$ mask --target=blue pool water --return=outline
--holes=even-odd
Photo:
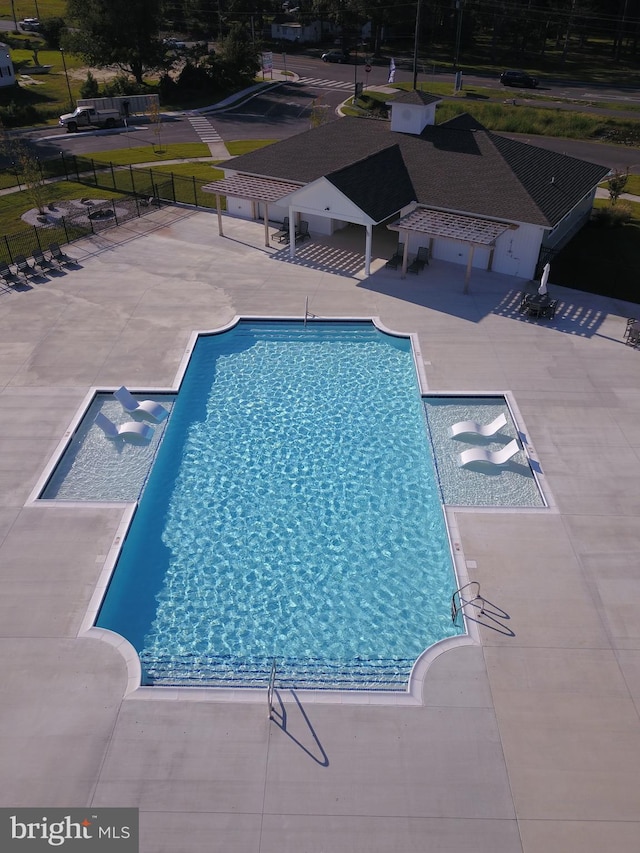
[[[146,684],[267,684],[273,656],[278,659],[278,684],[296,686],[404,689],[414,661],[427,646],[460,630],[451,623],[449,601],[456,586],[439,492],[429,449],[424,411],[408,339],[383,334],[370,323],[267,323],[243,321],[230,331],[198,340],[132,525],[96,623],[125,636],[139,652]]]

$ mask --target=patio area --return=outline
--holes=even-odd
[[[265,248],[263,224],[226,217],[220,238],[215,213],[168,207],[66,247],[79,264],[54,278],[0,291],[0,773],[0,806],[124,806],[140,808],[140,852],[152,853],[318,853],[322,851],[526,853],[637,853],[640,828],[640,584],[636,560],[640,549],[640,353],[625,343],[626,318],[636,315],[637,306],[548,284],[558,308],[553,319],[533,323],[519,312],[523,280],[474,269],[465,295],[465,267],[434,260],[416,276],[385,268],[397,235],[373,239],[372,275],[364,278],[364,229],[350,228],[330,239],[304,241],[292,262],[278,243]],[[317,317],[379,317],[387,329],[417,333],[430,392],[512,393],[554,501],[552,508],[527,511],[460,510],[448,513],[453,547],[486,597],[506,616],[499,620],[476,618],[480,641],[436,654],[424,680],[422,704],[404,705],[390,697],[345,701],[341,694],[276,691],[277,722],[268,721],[266,697],[237,692],[159,690],[154,695],[131,688],[125,659],[114,645],[77,636],[108,553],[124,533],[122,507],[24,505],[90,387],[153,388],[171,385],[193,329],[217,329],[237,315],[303,316],[306,308]]]

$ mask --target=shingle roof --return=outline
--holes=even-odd
[[[363,211],[378,223],[401,210],[405,206],[417,198],[398,145],[393,145],[362,160],[326,176],[328,180],[349,198]]]
[[[225,161],[225,168],[305,184],[324,176],[338,174],[344,185],[362,194],[367,158],[373,158],[372,163],[385,163],[374,156],[397,145],[413,192],[413,197],[406,200],[450,211],[554,227],[607,174],[608,168],[506,138],[488,131],[471,117],[461,116],[444,124],[426,127],[420,136],[390,131],[388,122],[347,117],[299,134],[262,149]],[[397,167],[389,174],[373,175],[380,194],[388,193],[379,205],[386,210],[393,196],[399,200],[409,189],[392,186],[398,175]]]

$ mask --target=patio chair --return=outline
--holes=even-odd
[[[416,274],[421,271],[429,263],[428,258],[429,252],[428,248],[423,246],[424,247],[419,247],[417,254],[407,269],[408,271]]]
[[[18,273],[22,273],[26,277],[38,272],[37,271],[34,265],[30,263],[24,255],[16,255],[15,262]]]
[[[50,272],[58,269],[56,264],[45,256],[42,250],[38,249],[33,251],[33,259],[36,266],[44,272]]]
[[[307,239],[310,239],[309,228],[309,222],[302,220],[300,222],[299,228],[296,229],[295,239],[295,243],[302,242]]]
[[[126,422],[121,425],[117,425],[114,423],[101,412],[96,415],[94,422],[105,434],[107,438],[114,439],[121,437],[127,440],[140,439],[148,442],[152,437],[155,429],[147,424],[137,421]]]
[[[49,246],[49,251],[51,256],[51,260],[59,264],[71,264],[77,261],[64,253],[60,248],[58,243],[51,243]]]
[[[555,316],[558,300],[552,300],[546,305],[542,305],[539,316],[543,318],[549,319],[553,319]]]
[[[521,448],[516,438],[514,439],[498,451],[492,451],[485,448],[478,447],[463,451],[460,455],[459,467],[463,467],[473,463],[482,462],[498,466],[506,464]]]
[[[137,401],[125,386],[122,386],[112,394],[122,406],[125,411],[131,414],[137,414],[143,417],[148,417],[158,423],[168,416],[168,410],[158,403],[150,400]]]
[[[521,298],[518,311],[521,313],[525,313],[531,299],[531,294],[526,292],[521,292]]]
[[[404,243],[400,242],[397,246],[395,254],[385,263],[385,267],[388,268],[397,269],[398,265],[402,264],[403,260],[404,250]]]
[[[10,267],[6,262],[0,262],[0,277],[6,284],[11,285],[15,285],[22,284],[22,281]]]
[[[285,216],[280,230],[276,231],[273,235],[272,239],[276,239],[280,242],[287,242],[289,239],[289,217]]]
[[[453,424],[450,428],[450,433],[451,437],[456,437],[461,435],[470,434],[488,437],[495,435],[499,430],[507,424],[507,419],[504,413],[500,413],[491,423],[484,425],[472,420],[462,421]]]
[[[625,343],[631,346],[638,347],[640,344],[640,328],[631,327],[627,336]]]

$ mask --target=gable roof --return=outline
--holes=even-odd
[[[327,180],[354,202],[360,209],[378,223],[399,211],[417,197],[398,145],[394,145],[326,176]]]
[[[394,202],[406,198],[400,206],[415,201],[422,205],[457,212],[553,227],[609,172],[605,167],[500,136],[489,131],[469,116],[460,116],[449,122],[425,127],[420,136],[390,131],[388,122],[348,117],[320,126],[253,152],[226,161],[223,168],[305,184],[324,176],[333,176],[346,190],[368,197],[364,187],[368,160],[371,165],[369,179],[381,195],[380,210],[390,209]],[[402,160],[408,181],[403,178],[402,186],[393,184],[400,174],[395,154],[376,157],[391,148],[396,148]],[[388,175],[383,168],[386,161],[394,166]]]

